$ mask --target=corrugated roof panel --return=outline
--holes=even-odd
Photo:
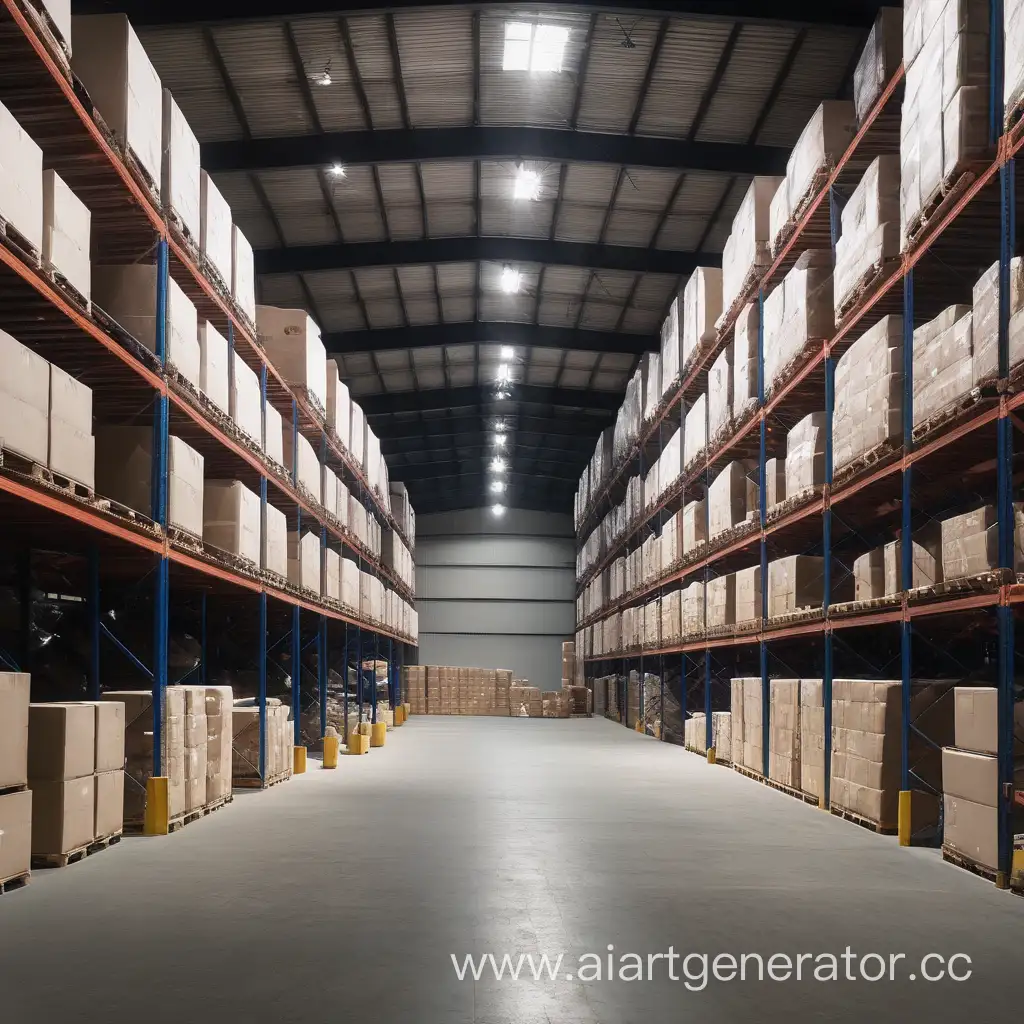
[[[481,57],[481,121],[485,124],[511,124],[562,127],[568,125],[575,97],[582,50],[589,22],[588,15],[573,14],[563,10],[545,10],[543,23],[564,25],[570,29],[561,72],[536,72],[502,71],[506,15],[482,13],[480,33]],[[537,20],[526,16],[523,20]]]
[[[731,186],[717,218],[710,228],[705,246],[705,250],[715,252],[723,250],[726,241],[732,229],[732,223],[752,179],[749,175],[736,177]]]
[[[434,347],[412,349],[412,358],[418,372],[422,369],[433,366],[442,367],[444,357],[443,350],[440,346]]]
[[[241,100],[253,135],[260,137],[304,134],[314,130],[298,81],[298,73],[291,59],[282,22],[267,21],[220,25],[211,29],[232,82]]]
[[[472,120],[473,94],[472,15],[468,9],[452,8],[428,11],[399,12],[394,15],[402,70],[411,122],[414,127],[469,124]]]
[[[542,365],[535,365],[530,367],[526,376],[526,382],[531,385],[542,386],[553,386],[559,375],[559,369],[557,364],[552,366]]]
[[[507,197],[501,198],[485,198],[482,202],[481,214],[482,224],[482,234],[489,236],[507,236],[533,238],[548,238],[555,205],[553,200],[532,201],[518,200]]]
[[[491,261],[483,261],[480,266],[481,270],[480,284],[481,292],[484,297],[495,294],[505,296],[501,284],[503,264]],[[541,267],[537,264],[521,263],[517,265],[520,275],[520,288],[519,297],[529,296],[531,303],[537,287]]]
[[[610,201],[618,175],[618,167],[608,164],[595,164],[571,163],[568,167],[563,192],[563,202],[575,202],[606,206]]]
[[[561,240],[583,242],[597,242],[605,219],[606,207],[597,205],[585,205],[577,203],[563,202],[560,209],[555,234],[556,239]]]
[[[687,134],[715,70],[718,60],[732,27],[729,21],[672,19],[643,107],[637,130],[639,134],[659,136],[682,137]]]
[[[663,318],[661,313],[632,306],[626,313],[622,323],[622,329],[627,332],[638,333],[651,333],[657,328]]]
[[[417,298],[406,298],[404,303],[407,316],[411,325],[418,326],[433,324],[439,322],[439,313],[436,299],[432,297],[419,297]]]
[[[744,26],[723,78],[708,108],[708,113],[698,134],[700,140],[727,142],[740,144],[748,141],[775,79],[795,38],[797,29],[788,25],[757,23]]]
[[[385,350],[378,350],[371,344],[378,365],[382,371],[388,371],[403,370],[409,368],[409,350],[405,349]]]
[[[561,362],[564,350],[557,348],[539,346],[531,349],[531,364],[549,365],[558,366]]]
[[[658,248],[688,251],[697,249],[706,227],[709,215],[716,207],[732,179],[727,175],[691,172],[686,174],[671,211],[664,224],[655,243]]]
[[[316,171],[310,167],[259,171],[258,177],[282,228],[287,245],[319,244],[339,241],[331,213],[326,209],[324,197]]]
[[[356,165],[348,168],[346,178],[334,179],[329,182],[332,200],[337,211],[346,242],[379,241],[386,239],[387,235],[378,205],[372,167],[367,165]]]
[[[584,306],[580,326],[587,329],[606,330],[611,331],[616,329],[622,308],[622,302],[612,302],[604,296],[594,298],[588,298]]]
[[[634,358],[631,354],[623,353],[603,353],[601,361],[601,371],[628,371],[632,367]]]
[[[254,189],[249,174],[245,172],[227,172],[214,175],[215,183],[231,208],[233,221],[237,223],[250,243],[256,248],[272,248],[279,245],[280,241],[272,222]]]
[[[400,101],[395,79],[395,69],[392,61],[384,15],[370,14],[347,17],[347,21],[354,54],[370,109],[373,123],[372,127],[376,129],[399,128],[403,127]]]
[[[242,129],[234,113],[218,72],[204,42],[201,28],[194,26],[166,28],[141,28],[138,34],[165,87],[170,90],[193,131],[201,141],[218,141],[243,138]]]
[[[756,141],[766,145],[792,146],[822,100],[836,96],[843,85],[846,72],[859,49],[862,36],[857,30],[836,28],[811,28],[808,33],[780,92],[779,98],[770,112]]]
[[[545,296],[542,300],[538,313],[539,322],[545,325],[571,327],[575,326],[580,306],[580,299],[564,296],[549,297],[545,291]]]
[[[548,161],[482,160],[481,165],[481,195],[485,200],[491,198],[512,200],[515,196],[516,181],[521,171],[531,173],[537,176],[538,200],[554,200],[558,193],[561,167],[561,163]],[[516,202],[526,203],[531,200],[520,199]]]
[[[417,368],[416,373],[416,377],[420,390],[437,389],[445,387],[445,377],[442,369],[430,367],[432,368]]]
[[[291,274],[273,274],[260,276],[261,296],[262,304],[274,306],[281,308],[305,308],[305,300],[298,276]]]
[[[347,353],[345,356],[345,371],[353,376],[366,375],[371,374],[375,372],[371,355],[368,353]]]
[[[352,395],[357,397],[380,393],[380,387],[378,379],[375,375],[354,375],[347,378],[346,382]]]
[[[399,302],[392,300],[374,299],[376,300],[364,300],[370,327],[374,329],[383,329],[403,326],[404,320]]]
[[[589,371],[595,366],[598,358],[598,354],[593,352],[575,350],[571,350],[566,353],[565,366],[572,369],[581,369]]]
[[[588,298],[616,302],[624,302],[633,288],[634,279],[636,275],[630,272],[620,271],[598,270],[593,275],[590,281],[588,292]]]
[[[651,241],[661,215],[660,212],[623,209],[616,209],[610,218],[604,240],[607,244],[620,245],[628,245],[646,247]]]
[[[406,370],[403,372],[387,373],[382,375],[388,392],[393,392],[410,391],[414,389],[415,383],[413,375],[410,371]]]
[[[533,322],[534,298],[527,294],[507,295],[500,292],[490,291],[485,291],[481,297],[480,308],[480,318],[484,321],[517,322],[524,323]]]
[[[547,266],[545,270],[543,281],[544,298],[555,297],[581,297],[589,281],[590,272],[587,268],[563,266]]]
[[[369,326],[365,321],[357,301],[351,275],[347,270],[330,270],[314,272],[304,275],[308,287],[325,322],[321,326],[324,331],[340,331],[361,330]]]
[[[475,307],[473,295],[442,295],[442,309],[445,322],[452,323],[466,322],[473,320]]]
[[[428,202],[437,201],[464,201],[475,195],[475,163],[471,160],[437,160],[422,162],[421,167],[425,197]]]
[[[595,390],[604,391],[618,391],[623,390],[627,382],[625,375],[611,372],[599,372],[593,376],[592,386]]]
[[[671,170],[639,167],[628,167],[624,171],[616,199],[615,210],[634,210],[660,212],[664,210],[679,177],[679,172]]]
[[[438,282],[443,297],[458,295],[473,296],[475,288],[477,268],[475,263],[448,263],[437,265]]]
[[[475,209],[472,201],[457,202],[446,201],[444,202],[428,202],[427,210],[429,235],[433,237],[448,237],[472,234],[475,228]]]
[[[387,224],[391,237],[398,240],[419,238],[423,237],[422,213],[415,165],[411,163],[390,163],[377,165],[378,174],[387,211]]]
[[[472,344],[463,344],[465,345],[447,346],[445,349],[445,357],[448,363],[453,366],[469,363],[473,363],[476,357],[476,346]]]
[[[460,387],[472,385],[475,381],[475,367],[471,364],[466,365],[452,366],[449,371],[449,377],[452,387]]]
[[[346,59],[337,18],[311,18],[292,21],[292,28],[306,74],[311,79],[311,90],[319,118],[325,131],[330,132],[362,129],[367,127]],[[329,73],[330,85],[321,84],[325,72]]]
[[[561,375],[560,386],[571,388],[588,388],[590,384],[591,372],[585,369],[573,369],[566,366]]]
[[[353,273],[361,296],[367,301],[371,299],[386,299],[397,303],[397,288],[392,269],[388,267],[365,267],[353,269]]]
[[[581,101],[578,125],[579,129],[623,133],[627,131],[636,106],[660,23],[656,18],[625,18],[616,15],[604,14],[599,16],[592,41],[590,57]],[[634,47],[626,46],[627,34]]]

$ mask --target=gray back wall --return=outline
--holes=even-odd
[[[561,686],[561,642],[573,639],[575,625],[575,544],[571,516],[510,509],[499,519],[486,508],[417,517],[416,560],[416,596],[420,634],[419,663],[488,668],[505,668],[547,691]]]

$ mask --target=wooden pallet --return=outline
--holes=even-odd
[[[177,526],[167,526],[167,538],[177,547],[194,554],[202,556],[205,552],[204,540],[187,530]]]
[[[41,269],[45,277],[57,290],[61,292],[68,301],[87,316],[91,316],[92,308],[91,300],[85,296],[69,282],[67,278],[49,261],[44,261]]]
[[[877,834],[884,835],[896,835],[898,830],[896,825],[886,825],[867,818],[833,804],[830,809],[833,815],[847,821],[851,822]]]
[[[907,224],[906,235],[907,240],[906,251],[912,252],[928,232],[929,228],[943,217],[948,210],[957,203],[975,181],[981,169],[988,165],[988,161],[971,161],[958,165],[949,175],[945,176],[934,191],[922,205],[920,212]]]
[[[122,831],[118,831],[107,836],[99,838],[65,853],[55,854],[33,854],[31,860],[32,868],[62,868],[115,845],[121,841]]]
[[[232,782],[233,788],[248,789],[266,789],[289,780],[293,776],[289,771],[269,779],[265,782],[258,778],[234,778]]]
[[[968,857],[950,846],[943,844],[941,850],[943,860],[958,867],[968,871],[991,882],[995,883],[997,878],[997,871],[982,864]]]
[[[846,485],[863,473],[866,473],[897,457],[901,451],[897,442],[892,439],[887,439],[857,457],[834,473],[832,489],[834,491]]]
[[[145,834],[145,824],[144,819],[125,819],[123,826],[123,831],[125,835],[141,836]],[[170,820],[168,824],[168,833],[174,833],[180,830],[185,824],[186,814],[181,814]]]
[[[18,5],[32,25],[37,35],[47,48],[55,62],[69,81],[71,77],[70,62],[70,51],[66,42],[62,41],[58,30],[47,10],[42,5],[31,0],[18,0]]]
[[[96,323],[110,338],[114,340],[146,367],[155,373],[159,374],[163,373],[163,368],[153,351],[147,348],[122,326],[109,314],[93,302],[91,309],[91,316]]]
[[[41,269],[42,263],[40,251],[12,224],[0,216],[0,241],[26,264],[36,269]]]
[[[979,386],[962,396],[945,408],[935,413],[919,425],[915,423],[913,431],[913,442],[918,443],[926,439],[943,427],[959,420],[975,409],[983,400],[983,388]],[[996,383],[993,379],[992,386]]]
[[[892,256],[878,259],[862,272],[857,283],[835,310],[835,321],[837,330],[841,329],[846,321],[859,311],[867,299],[875,293],[877,289],[900,265],[900,256]]]
[[[89,501],[95,500],[95,493],[93,488],[51,470],[47,467],[6,448],[0,448],[0,468],[9,474],[26,477],[32,482],[61,492],[74,498]]]
[[[31,880],[31,872],[27,871],[7,877],[9,878],[0,880],[0,895],[20,889],[29,885]]]
[[[767,786],[794,798],[817,807],[820,799],[816,796],[786,785],[776,780],[766,777],[763,781]]]
[[[973,576],[958,578],[929,586],[915,588],[907,592],[908,603],[918,604],[970,595],[997,592],[1002,585],[1016,583],[1016,577],[1012,570],[996,569]]]
[[[733,763],[731,766],[733,770],[755,781],[763,783],[765,782],[765,777],[760,773],[752,770],[741,764]]]

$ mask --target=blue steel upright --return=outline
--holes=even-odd
[[[904,276],[903,343],[903,456],[908,456],[913,450],[913,380],[914,272],[912,267]],[[911,727],[912,628],[909,619],[905,617],[901,623],[901,668],[902,702],[901,757],[901,791],[910,793],[909,746]],[[913,588],[912,527],[912,464],[905,462],[902,477],[901,514],[901,588],[905,592]]]
[[[293,741],[296,746],[301,746],[301,609],[297,604],[292,607],[291,641],[292,706],[293,724]]]
[[[318,666],[318,686],[320,717],[320,732],[321,740],[325,736],[327,725],[327,694],[328,672],[327,660],[328,656],[328,620],[326,616],[321,614],[319,623],[317,660]]]
[[[826,421],[825,469],[826,500],[823,509],[823,544],[824,566],[823,597],[824,629],[824,657],[822,693],[824,722],[824,767],[821,805],[825,808],[830,808],[830,790],[832,738],[833,638],[829,621],[829,613],[833,577],[832,562],[832,521],[830,503],[830,496],[833,479],[833,418],[835,399],[835,361],[830,355],[825,359]]]
[[[768,619],[768,570],[767,547],[765,535],[767,505],[766,500],[766,418],[764,413],[765,397],[764,362],[764,289],[759,287],[758,294],[759,311],[757,341],[757,372],[758,406],[760,421],[759,446],[759,502],[761,589],[761,625],[762,631],[766,628]],[[759,645],[762,698],[762,772],[765,777],[769,777],[770,753],[769,748],[770,726],[770,687],[768,667],[768,651],[766,641],[762,638]]]

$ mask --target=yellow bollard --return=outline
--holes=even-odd
[[[368,720],[364,722],[359,722],[358,729],[359,734],[368,737],[371,735],[371,724]]]
[[[144,834],[149,836],[164,835],[169,835],[169,798],[168,789],[169,779],[165,777],[149,777],[146,783],[146,803],[144,819]]]
[[[403,714],[404,720],[408,720],[411,715],[411,704],[408,702],[404,702],[402,706],[403,708]]]
[[[349,754],[364,754],[368,753],[369,747],[369,738],[361,733],[353,733],[349,735],[347,747]]]
[[[716,765],[716,748],[713,746],[707,749],[706,758],[708,765]]]
[[[382,747],[385,745],[386,733],[386,722],[378,722],[372,724],[371,730],[370,743],[370,747]]]
[[[898,806],[898,844],[903,847],[909,847],[911,843],[912,820],[911,815],[911,801],[912,791],[900,791]]]
[[[338,765],[340,742],[337,736],[329,736],[324,738],[323,743],[323,757],[322,768],[327,769],[336,769]]]
[[[302,774],[306,773],[307,751],[306,746],[293,746],[293,775]]]
[[[404,709],[402,705],[397,705],[394,711],[394,724],[396,727],[404,724]]]

